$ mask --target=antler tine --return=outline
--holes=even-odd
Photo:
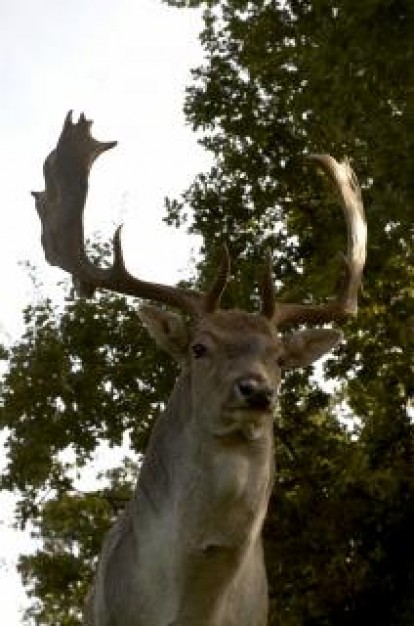
[[[344,257],[345,270],[338,296],[333,301],[320,305],[285,303],[276,302],[272,318],[278,327],[300,322],[321,323],[332,321],[340,321],[357,314],[358,304],[358,298],[366,256],[367,230],[360,187],[356,176],[347,159],[339,163],[329,155],[310,155],[309,159],[315,161],[333,180],[339,193],[347,227],[348,242],[347,247],[347,253]]]
[[[193,316],[199,315],[204,305],[204,295],[198,292],[141,280],[130,275],[125,267],[121,246],[120,227],[116,232],[114,239],[114,262],[110,268],[99,268],[90,262],[85,252],[83,226],[83,214],[88,188],[88,177],[92,164],[99,155],[115,146],[117,142],[99,142],[90,135],[91,122],[82,113],[76,123],[72,123],[72,111],[68,112],[56,147],[47,158],[44,165],[45,192],[32,192],[36,202],[36,208],[42,223],[42,243],[47,261],[71,273],[80,294],[90,296],[97,287],[160,302],[182,309]]]

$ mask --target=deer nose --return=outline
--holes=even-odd
[[[272,403],[274,395],[272,390],[268,384],[260,378],[251,376],[247,376],[239,379],[236,382],[236,391],[237,395],[249,408],[260,409],[268,409]]]

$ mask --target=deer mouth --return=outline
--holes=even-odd
[[[240,436],[244,439],[250,441],[260,439],[263,435],[269,423],[273,418],[272,406],[251,408],[252,406],[243,405],[239,406],[230,406],[225,408],[221,415],[220,424],[214,429],[214,434],[219,437],[225,437],[235,435]]]
[[[244,419],[250,414],[254,419],[261,415],[267,415],[273,413],[276,401],[276,394],[268,388],[259,392],[256,392],[244,397],[233,397],[224,407],[224,414],[229,416],[230,418],[240,414]]]

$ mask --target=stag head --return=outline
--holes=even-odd
[[[140,318],[156,341],[182,363],[183,367],[201,370],[197,380],[211,380],[216,389],[226,381],[226,388],[231,390],[226,401],[229,406],[243,407],[255,403],[272,408],[281,368],[306,366],[332,348],[342,336],[340,331],[324,328],[302,330],[283,337],[279,331],[293,324],[321,324],[334,321],[341,321],[357,313],[357,300],[366,253],[366,227],[360,189],[356,177],[347,160],[339,163],[329,155],[310,155],[311,159],[333,180],[340,198],[348,230],[348,246],[344,261],[343,279],[337,297],[321,305],[278,302],[270,265],[263,284],[261,312],[255,314],[234,310],[220,309],[220,300],[229,278],[230,262],[227,247],[223,248],[221,261],[214,283],[206,293],[144,281],[130,275],[125,266],[121,247],[120,228],[114,236],[114,263],[109,269],[102,269],[91,263],[84,250],[83,214],[88,188],[88,177],[92,164],[99,155],[115,146],[117,142],[99,142],[90,135],[91,122],[82,114],[75,124],[69,111],[56,148],[47,158],[44,165],[45,191],[35,193],[36,207],[42,223],[42,241],[47,261],[60,267],[72,275],[80,294],[91,295],[96,288],[103,288],[170,306],[181,310],[185,315],[147,305],[140,307]],[[243,376],[236,364],[244,359]]]

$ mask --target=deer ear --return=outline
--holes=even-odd
[[[142,305],[138,311],[138,315],[141,321],[149,333],[155,340],[160,347],[172,355],[178,362],[182,360],[187,351],[189,340],[189,335],[187,327],[182,317],[175,313],[149,305]]]
[[[342,332],[334,329],[311,329],[296,332],[289,336],[284,338],[283,342],[284,346],[284,352],[282,356],[283,366],[289,368],[300,367],[304,367],[309,365],[334,348],[343,337]]]

